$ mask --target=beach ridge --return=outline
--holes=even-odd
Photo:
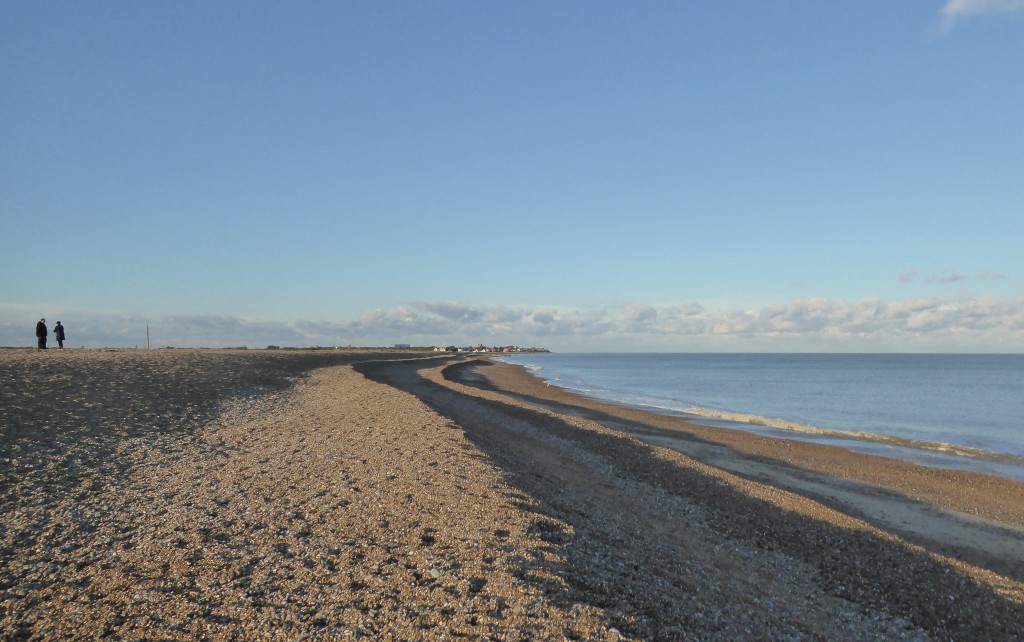
[[[3,386],[2,533],[0,547],[0,628],[8,639],[270,639],[632,639],[1014,639],[1024,612],[1022,578],[936,551],[809,496],[716,465],[722,453],[707,461],[620,430],[637,417],[618,417],[614,427],[595,420],[596,407],[568,411],[570,399],[532,397],[530,377],[506,364],[434,358],[368,362],[365,354],[196,351],[83,352],[59,361],[32,352],[0,354],[0,382]]]

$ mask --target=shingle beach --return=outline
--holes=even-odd
[[[544,385],[515,366],[481,360],[383,352],[198,350],[0,350],[0,632],[5,640],[1011,640],[1024,638],[1024,483],[985,475],[930,469],[832,448],[746,435],[580,399]]]

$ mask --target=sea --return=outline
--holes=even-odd
[[[1024,479],[1024,354],[691,354],[573,354],[543,353],[512,355],[501,360],[526,367],[549,384],[596,399],[693,419],[699,423],[765,435],[843,446],[848,449],[907,460],[930,466],[968,470]]]

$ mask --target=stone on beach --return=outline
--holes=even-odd
[[[469,386],[445,374],[446,359],[390,361],[396,354],[324,351],[66,351],[58,358],[15,350],[0,352],[2,446],[0,469],[0,628],[8,639],[342,639],[739,639],[1013,639],[1024,612],[1020,581],[926,549],[819,502],[640,441],[587,418],[552,410],[490,386]],[[899,581],[858,581],[895,574]]]

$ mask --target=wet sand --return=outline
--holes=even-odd
[[[724,432],[566,396],[507,364],[429,358],[382,361],[402,355],[295,351],[4,351],[0,359],[0,632],[9,640],[452,639],[524,640],[827,639],[867,640],[1019,639],[1024,613],[1024,586],[1020,583],[1021,485],[952,471],[949,476],[790,442],[753,444]],[[872,514],[872,496],[919,517],[895,519]]]

